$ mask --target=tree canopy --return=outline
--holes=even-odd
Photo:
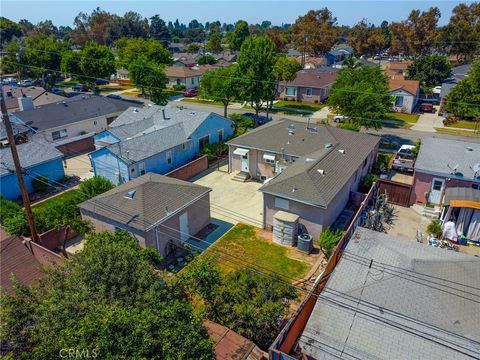
[[[236,99],[239,94],[239,81],[236,77],[238,76],[238,68],[235,64],[229,67],[222,67],[208,71],[202,77],[200,81],[200,86],[202,97],[216,101],[220,101],[224,106],[224,116],[226,117],[229,103]]]
[[[408,79],[419,80],[423,84],[429,87],[433,87],[440,84],[445,79],[452,75],[452,70],[450,64],[445,56],[435,55],[429,55],[417,58],[407,69],[407,75]]]
[[[145,55],[141,55],[134,60],[128,67],[129,76],[133,84],[141,89],[143,95],[146,90],[153,102],[159,105],[164,105],[167,101],[167,96],[164,90],[166,86],[167,78],[165,74],[163,65],[160,65],[148,60]]]
[[[120,38],[115,43],[117,48],[118,66],[128,69],[129,65],[137,60],[138,56],[144,56],[149,61],[158,64],[163,64],[168,65],[172,63],[172,57],[168,50],[164,48],[161,42],[154,39],[150,39],[146,40],[141,38]]]
[[[167,284],[155,274],[153,265],[149,261],[150,255],[138,245],[138,240],[125,232],[105,233],[91,234],[86,239],[84,250],[71,260],[49,270],[38,286],[27,287],[17,284],[13,295],[3,295],[1,299],[2,312],[1,327],[2,340],[8,344],[9,353],[15,358],[57,358],[60,350],[68,348],[93,351],[101,358],[129,359],[134,358],[163,359],[211,359],[213,355],[211,341],[201,319],[193,313],[192,306],[179,289]]]
[[[240,20],[235,25],[235,26],[234,30],[230,33],[229,33],[227,38],[229,46],[231,51],[236,51],[240,50],[243,43],[247,38],[250,35],[248,23],[246,21]]]
[[[214,31],[210,34],[210,35],[206,44],[206,50],[213,53],[218,53],[222,51],[223,50],[222,43],[222,37],[218,32]]]
[[[480,122],[480,60],[476,60],[472,65],[467,77],[459,82],[451,91],[447,96],[445,108],[448,112],[458,116],[476,120]]]
[[[350,31],[348,38],[348,42],[353,48],[356,54],[361,55],[374,55],[379,52],[387,46],[388,40],[386,37],[386,33],[383,29],[375,27],[365,19],[363,19],[353,27]]]
[[[383,74],[379,67],[360,66],[353,68],[345,68],[340,71],[335,81],[330,90],[328,102],[335,112],[344,115],[348,117],[348,122],[358,123],[363,126],[377,128],[381,127],[381,121],[384,117],[385,113],[389,111],[392,105],[392,98],[389,94],[388,80],[385,74]]]
[[[2,44],[6,43],[11,41],[13,37],[20,37],[22,34],[22,29],[20,25],[4,17],[0,17],[0,40]]]

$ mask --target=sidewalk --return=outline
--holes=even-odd
[[[330,110],[328,106],[326,106],[321,109],[313,113],[313,114],[311,117],[312,119],[317,120],[326,120],[328,115],[330,114]]]
[[[432,132],[432,133],[436,132],[435,128],[443,128],[444,126],[443,122],[444,118],[435,113],[424,113],[420,115],[418,120],[411,128],[411,130],[418,131],[428,132]]]

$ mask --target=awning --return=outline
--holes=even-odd
[[[245,156],[249,151],[248,149],[238,148],[234,150],[233,154],[236,155]]]
[[[266,160],[275,161],[275,154],[269,153],[264,153],[263,155],[263,159]]]
[[[480,191],[472,188],[462,187],[453,187],[445,189],[445,198],[444,203],[449,205],[452,207],[462,207],[469,208],[480,209]]]

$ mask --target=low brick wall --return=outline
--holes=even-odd
[[[38,235],[41,241],[41,245],[48,250],[53,251],[61,245],[64,239],[66,229],[63,227],[59,229],[52,229],[41,234]],[[73,231],[69,231],[69,236],[68,234],[67,241],[79,235]]]
[[[30,249],[37,260],[43,265],[49,265],[58,264],[62,262],[64,258],[58,254],[55,253],[44,247],[29,240],[27,240],[26,244]]]
[[[59,151],[63,153],[63,155],[67,157],[82,153],[91,151],[95,150],[94,141],[93,137],[86,138],[70,142],[66,144],[55,146]]]
[[[208,169],[208,156],[204,155],[172,171],[166,174],[167,176],[181,180],[187,180],[192,177],[202,172],[203,171]]]

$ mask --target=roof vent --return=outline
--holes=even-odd
[[[149,102],[148,107],[151,108],[152,106],[151,102],[150,104]]]
[[[339,149],[338,151],[342,154],[345,154],[347,152],[343,149]]]
[[[323,176],[327,175],[326,174],[325,170],[321,169],[317,169],[318,173]]]
[[[197,114],[193,111],[192,111],[188,114],[193,115]]]
[[[325,150],[326,149],[334,147],[332,146],[334,145],[330,143],[326,143],[328,144],[325,144],[324,148],[325,146]]]
[[[469,151],[473,151],[473,148],[471,147],[467,147],[466,150]]]
[[[292,193],[296,191],[297,189],[294,185],[292,188]]]
[[[136,108],[134,108],[133,111],[133,113],[137,113],[140,111]]]
[[[125,193],[124,198],[129,199],[130,199],[130,200],[134,198],[136,191],[137,190],[130,190],[132,191],[127,191],[129,192]]]
[[[306,158],[305,161],[305,163],[311,163],[315,161],[315,159],[311,158]]]
[[[308,132],[313,133],[318,133],[318,128],[316,127],[313,128],[309,127],[307,129]]]

